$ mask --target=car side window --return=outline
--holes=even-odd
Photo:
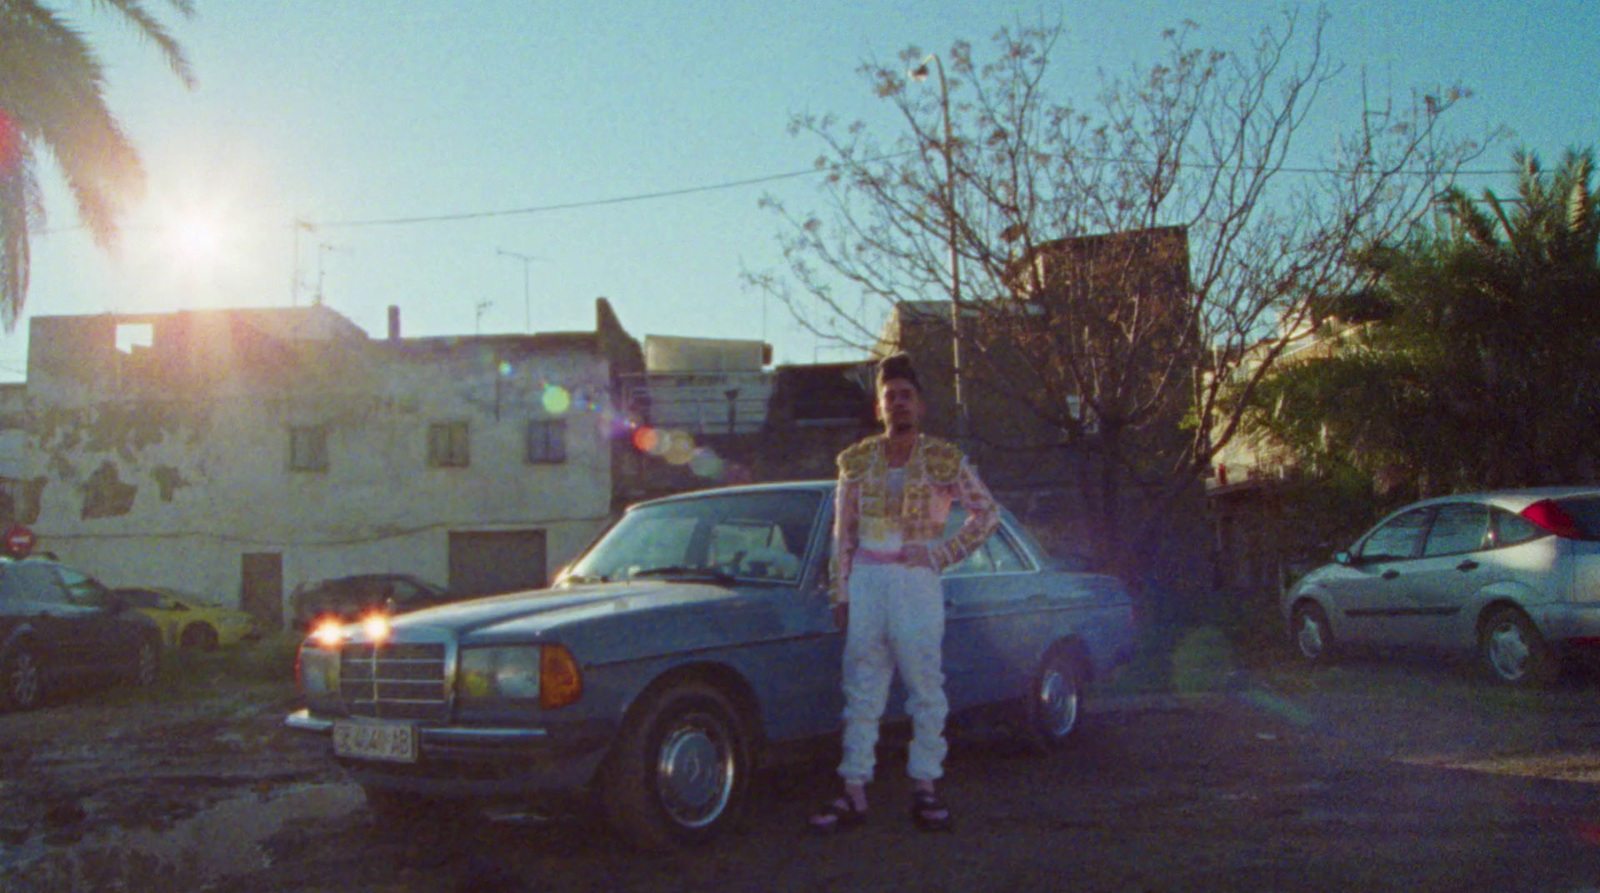
[[[1421,508],[1405,512],[1385,522],[1370,533],[1360,548],[1359,555],[1362,560],[1368,562],[1410,559],[1414,556],[1431,509]]]
[[[991,573],[995,570],[993,562],[988,550],[986,541],[961,561],[945,569],[942,573],[946,575],[962,575]]]
[[[997,528],[981,546],[961,561],[945,570],[944,574],[951,575],[1022,571],[1028,569],[1028,564],[1006,533],[1003,526]],[[952,506],[945,530],[945,537],[952,536],[967,516],[965,509],[958,505]]]
[[[1487,508],[1481,504],[1471,503],[1450,503],[1438,507],[1424,547],[1424,556],[1436,556],[1478,551],[1486,547],[1489,537],[1489,520]]]
[[[84,574],[68,567],[58,565],[57,569],[68,593],[68,600],[73,604],[101,607],[106,604],[106,590],[101,584]]]
[[[20,576],[16,571],[14,565],[8,565],[0,566],[0,603],[21,601],[24,597]]]
[[[1015,545],[1002,527],[997,529],[987,542],[996,572],[1015,572],[1028,570],[1028,565]]]
[[[61,579],[52,568],[47,565],[33,562],[22,562],[12,566],[12,572],[8,576],[13,577],[21,599],[32,602],[54,604],[66,604],[72,602]]]
[[[390,596],[396,604],[404,605],[413,603],[421,600],[425,594],[421,588],[409,581],[403,580],[395,580],[390,583]]]
[[[1492,545],[1496,547],[1515,545],[1545,536],[1548,532],[1522,517],[1506,510],[1496,508],[1491,511]]]

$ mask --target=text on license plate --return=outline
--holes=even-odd
[[[333,744],[335,754],[347,757],[413,763],[417,761],[416,728],[412,725],[403,723],[355,722],[337,721],[333,727]]]

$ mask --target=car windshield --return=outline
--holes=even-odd
[[[823,501],[822,492],[799,490],[732,494],[675,500],[643,506],[627,513],[563,578],[564,583],[604,582],[644,577],[671,580],[749,580],[791,583],[799,580],[804,565],[805,551]]]

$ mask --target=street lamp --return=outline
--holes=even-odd
[[[958,247],[958,226],[955,207],[955,191],[952,124],[950,112],[948,86],[941,60],[937,54],[929,54],[914,68],[910,70],[909,76],[919,82],[925,81],[930,73],[929,64],[931,60],[938,78],[943,124],[943,140],[940,145],[945,165],[945,205],[951,286],[952,372],[957,418],[957,438],[964,441],[968,433],[968,414],[964,391],[961,350],[963,313]]]
[[[531,302],[529,286],[529,267],[531,263],[544,258],[532,256],[497,248],[495,252],[499,255],[507,256],[522,262],[523,268],[524,299],[525,309],[525,331],[531,333]]]

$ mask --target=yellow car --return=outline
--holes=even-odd
[[[209,604],[193,595],[162,587],[125,587],[112,590],[112,595],[122,600],[128,608],[151,617],[160,627],[166,648],[181,648],[209,651],[219,647],[257,639],[262,633],[256,617],[237,609]]]

